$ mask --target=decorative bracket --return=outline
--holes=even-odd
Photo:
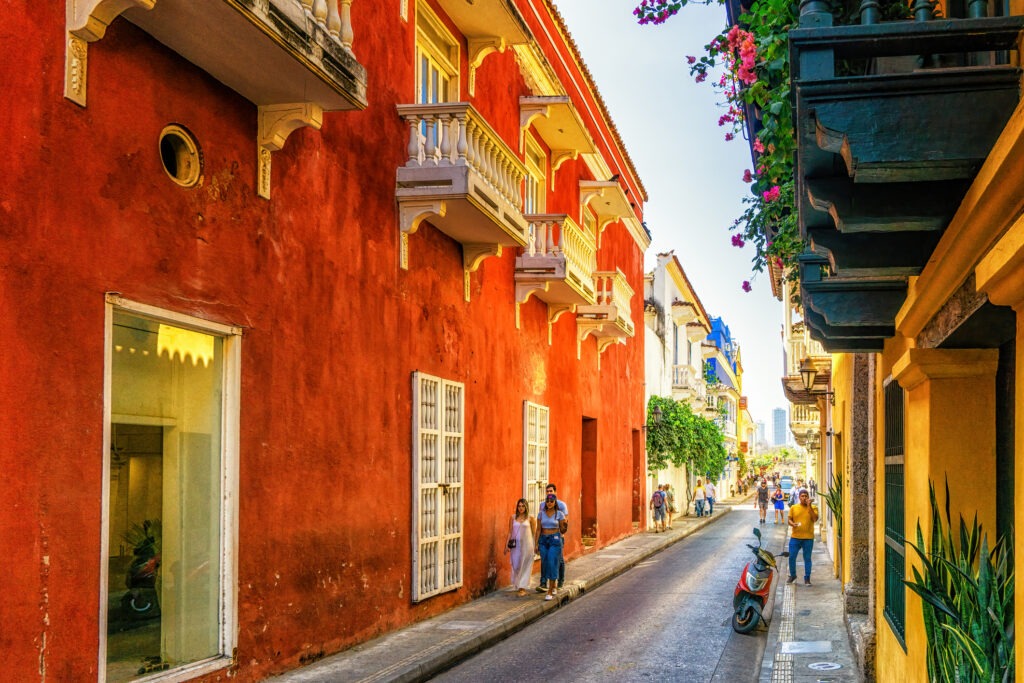
[[[64,96],[82,107],[86,107],[87,65],[87,44],[101,39],[110,23],[126,10],[134,8],[150,10],[154,7],[156,0],[66,0],[66,59]]]
[[[552,179],[554,174],[565,161],[576,160],[579,156],[579,150],[571,149],[567,149],[563,150],[551,150],[550,159],[551,157]]]
[[[550,112],[550,107],[548,104],[533,102],[535,103],[525,104],[521,103],[520,108],[520,124],[519,147],[519,152],[522,153],[525,147],[525,138],[526,132],[535,118],[539,116],[548,117]],[[554,171],[552,173],[552,184],[554,179]],[[556,168],[552,166],[552,171]]]
[[[522,304],[526,303],[530,296],[536,292],[541,292],[548,291],[550,284],[546,281],[536,281],[518,282],[515,283],[515,300],[518,304]]]
[[[270,199],[271,167],[271,153],[280,150],[291,133],[299,128],[306,126],[319,130],[322,126],[323,110],[320,105],[311,102],[258,106],[258,179],[257,190],[259,197]]]
[[[400,230],[407,234],[412,234],[417,230],[422,221],[432,214],[442,218],[446,216],[447,206],[445,200],[422,200],[420,201],[402,201],[399,206]]]
[[[580,194],[580,205],[581,215],[591,201],[596,198],[604,195],[605,188],[601,187],[595,187],[591,188],[581,189]]]
[[[467,273],[473,272],[477,270],[484,259],[491,256],[501,256],[503,247],[499,244],[463,244],[463,254],[464,268]]]
[[[499,36],[475,38],[468,39],[468,60],[469,68],[468,89],[470,96],[475,96],[475,80],[476,70],[487,56],[495,52],[502,53],[506,50],[507,44],[504,38]]]
[[[548,304],[548,338],[549,346],[553,345],[553,325],[565,313],[574,311],[576,306],[572,304]]]

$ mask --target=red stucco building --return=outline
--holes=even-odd
[[[3,558],[0,640],[5,680],[257,680],[435,614],[509,583],[503,546],[514,501],[524,496],[535,505],[546,481],[555,481],[570,510],[569,557],[633,533],[644,517],[642,292],[644,188],[564,25],[547,0],[263,0],[70,0],[6,4],[0,70],[5,92],[0,119],[7,134],[0,194],[0,469],[3,473],[0,542]]]

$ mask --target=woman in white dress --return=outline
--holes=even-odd
[[[536,519],[529,515],[528,502],[524,499],[518,499],[516,506],[515,514],[510,518],[509,534],[506,542],[505,552],[510,554],[512,573],[512,587],[518,589],[517,594],[521,597],[526,595],[530,584],[534,555],[534,539],[536,532]]]

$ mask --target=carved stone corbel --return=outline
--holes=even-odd
[[[111,22],[127,9],[138,8],[150,10],[155,6],[156,0],[66,0],[66,59],[64,96],[82,107],[86,107],[87,65],[87,43],[101,40]]]
[[[548,291],[550,284],[546,281],[534,281],[532,282],[516,282],[515,287],[515,300],[518,304],[522,304],[526,303],[531,295],[537,292],[541,292]]]
[[[555,174],[563,163],[570,160],[576,160],[579,156],[579,151],[572,149],[567,149],[563,150],[551,150],[550,156],[551,170],[551,189],[554,190],[554,186]]]
[[[463,250],[464,270],[467,272],[473,272],[477,270],[484,259],[493,256],[501,256],[502,252],[502,246],[498,244],[463,244]]]
[[[576,306],[572,304],[548,304],[548,340],[549,346],[553,344],[553,325],[560,317],[566,313],[575,311]]]
[[[271,153],[280,150],[291,133],[299,128],[308,126],[318,130],[322,127],[323,111],[320,105],[311,102],[258,106],[258,195],[266,199],[270,199]]]
[[[410,234],[414,233],[424,219],[431,215],[435,215],[442,218],[446,215],[447,206],[444,200],[433,199],[435,200],[401,201],[399,208],[400,230],[405,233]]]
[[[505,51],[507,46],[504,37],[493,36],[492,37],[474,38],[468,39],[468,61],[469,67],[468,90],[471,96],[475,96],[475,77],[477,68],[481,65],[484,59],[489,55],[496,52],[501,53]]]
[[[601,187],[594,187],[596,188],[581,189],[580,194],[580,204],[581,216],[591,201],[596,198],[604,195],[605,188]]]

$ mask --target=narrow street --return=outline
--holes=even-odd
[[[745,637],[734,633],[730,625],[732,592],[743,565],[751,554],[745,543],[756,541],[750,530],[757,524],[757,514],[749,504],[733,511],[728,518],[711,525],[488,650],[433,679],[439,681],[636,680],[755,681],[766,642],[766,629]],[[784,539],[783,527],[769,523],[762,527],[768,549],[778,551]]]

